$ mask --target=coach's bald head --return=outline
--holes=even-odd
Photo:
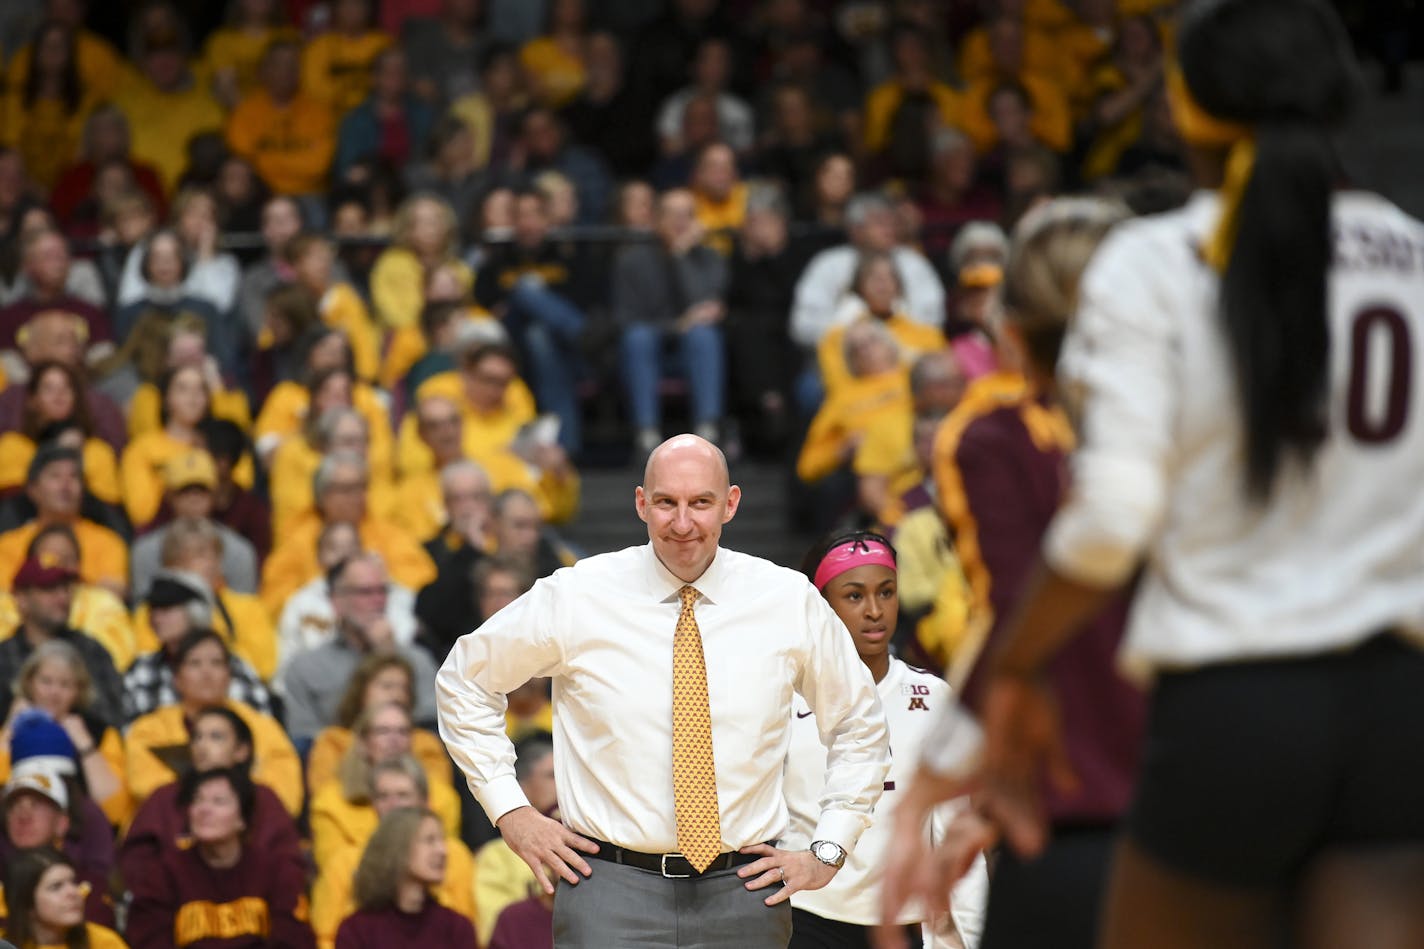
[[[702,574],[715,556],[722,526],[734,516],[740,500],[740,488],[731,484],[725,455],[716,445],[698,436],[683,433],[664,442],[649,455],[642,484],[635,490],[635,507],[640,518],[646,523],[655,554],[667,569],[685,582],[692,582]]]

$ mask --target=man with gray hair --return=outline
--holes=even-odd
[[[443,658],[456,639],[474,627],[472,569],[486,557],[492,544],[491,524],[493,495],[489,477],[480,465],[468,459],[459,459],[445,465],[439,472],[439,488],[446,516],[445,524],[424,546],[439,571],[435,581],[419,591],[414,609],[423,627],[422,642],[434,656]]]
[[[383,560],[372,552],[361,552],[336,564],[326,576],[336,616],[336,634],[322,646],[293,658],[281,675],[281,686],[286,698],[286,725],[295,742],[307,743],[324,728],[335,723],[337,710],[351,676],[363,659],[374,653],[397,652],[409,662],[414,672],[414,707],[411,715],[416,722],[433,722],[435,715],[433,686],[436,669],[425,651],[397,644],[393,626],[386,614],[391,582]]]
[[[277,626],[278,644],[278,670],[274,678],[274,685],[280,692],[283,670],[298,656],[323,646],[336,635],[337,619],[327,575],[335,566],[361,552],[360,535],[352,524],[334,522],[324,526],[318,537],[317,556],[322,574],[311,580],[288,599]],[[387,597],[386,618],[391,625],[395,642],[400,646],[409,646],[416,639],[415,595],[409,588],[391,582]]]
[[[850,242],[820,252],[808,264],[797,285],[790,326],[791,337],[800,347],[813,348],[825,333],[838,322],[842,303],[850,292],[857,263],[863,253],[890,252],[902,281],[906,315],[915,321],[930,326],[942,326],[945,315],[945,294],[943,284],[929,261],[916,250],[896,243],[894,213],[889,201],[876,193],[863,193],[852,198],[847,207],[846,218]]]
[[[428,555],[406,530],[386,519],[373,515],[368,508],[369,467],[364,456],[354,452],[336,451],[323,457],[313,477],[313,492],[317,517],[303,518],[285,534],[265,563],[262,574],[261,597],[271,614],[280,615],[288,597],[321,572],[317,557],[317,539],[326,524],[347,523],[356,527],[363,548],[378,553],[397,582],[415,590],[434,579],[436,570]]]

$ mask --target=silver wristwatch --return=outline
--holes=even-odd
[[[823,864],[839,869],[843,866],[847,855],[845,849],[835,842],[826,840],[818,840],[811,843],[809,849],[813,856]]]

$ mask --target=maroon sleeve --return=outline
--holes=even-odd
[[[269,949],[315,949],[314,936],[309,924],[309,905],[306,893],[306,881],[302,866],[299,862],[277,856],[267,857],[252,864],[262,879],[250,881],[254,887],[253,892],[266,892],[271,928]]]
[[[274,791],[263,785],[256,785],[252,825],[248,837],[249,844],[255,851],[268,855],[274,860],[293,861],[300,865],[302,861],[300,836],[295,822],[288,813]]]
[[[181,900],[171,862],[160,858],[154,865],[152,876],[144,877],[142,885],[133,888],[133,899],[128,911],[124,934],[126,942],[131,946],[147,949],[175,949],[174,927],[177,910]]]

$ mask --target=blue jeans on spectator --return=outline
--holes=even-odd
[[[624,328],[621,339],[621,365],[623,381],[634,426],[639,430],[659,428],[661,418],[658,385],[667,367],[665,357],[671,347],[663,343],[676,343],[676,361],[674,374],[680,374],[687,379],[692,422],[694,426],[720,423],[723,416],[725,401],[725,358],[721,327],[714,325],[699,325],[680,333],[673,329],[646,323],[633,323]]]
[[[559,440],[562,446],[570,455],[576,455],[581,445],[581,419],[576,387],[579,363],[577,345],[585,323],[585,315],[560,294],[541,285],[520,279],[510,293],[505,321],[511,335],[527,360],[533,389],[540,410],[558,415],[561,420]]]

